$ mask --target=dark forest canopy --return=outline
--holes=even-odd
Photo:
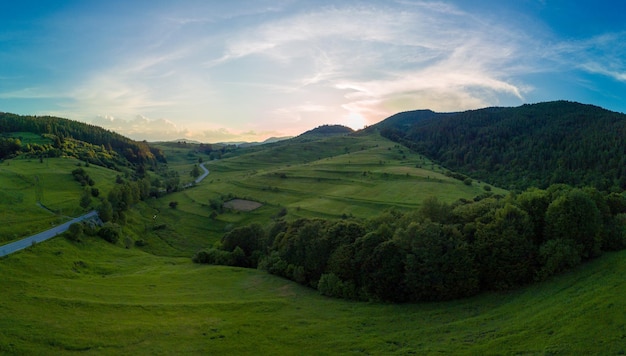
[[[436,113],[426,110],[399,113],[370,128],[380,130],[382,135],[436,160],[449,169],[513,190],[522,190],[532,186],[544,188],[551,184],[562,183],[578,186],[590,185],[602,190],[624,190],[626,186],[626,115],[606,110],[596,106],[564,101],[557,101],[510,108],[495,107],[456,113]]]
[[[96,126],[61,118],[46,116],[23,116],[7,113],[0,113],[0,133],[27,132],[43,135],[52,135],[56,140],[55,144],[58,148],[65,139],[72,139],[89,143],[93,145],[102,146],[108,150],[116,152],[133,164],[141,164],[152,165],[158,162],[165,162],[165,157],[159,149],[149,146],[147,142],[138,142],[111,131]],[[3,158],[15,152],[9,151],[18,148],[14,141],[4,138],[7,143],[7,149],[0,152]]]
[[[593,188],[579,189],[564,185],[554,185],[545,190],[532,189],[505,197],[487,196],[470,201],[460,200],[453,204],[445,204],[434,197],[426,200],[418,211],[409,212],[389,211],[378,217],[364,221],[344,220],[301,219],[293,221],[278,220],[264,229],[259,223],[233,229],[224,235],[219,246],[197,253],[194,262],[260,268],[317,289],[324,295],[353,299],[403,302],[447,300],[475,295],[481,291],[510,289],[555,275],[601,255],[605,251],[622,250],[626,245],[626,195],[614,193],[603,193]]]

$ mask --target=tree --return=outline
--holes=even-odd
[[[544,190],[534,189],[532,188],[520,194],[516,197],[515,202],[518,206],[528,214],[533,230],[533,240],[536,245],[539,246],[545,242],[544,234],[545,228],[545,215],[548,207],[551,201],[548,192]]]
[[[577,248],[582,259],[588,259],[599,255],[602,242],[600,238],[601,224],[601,218],[600,213],[595,203],[586,193],[579,189],[573,189],[563,194],[551,203],[548,207],[545,220],[546,228],[545,236],[549,240],[571,240]]]
[[[90,206],[91,202],[91,195],[90,190],[85,189],[83,192],[83,193],[80,200],[80,206],[85,209]]]
[[[494,221],[484,225],[480,224],[476,232],[475,249],[477,263],[480,273],[481,287],[488,289],[508,289],[528,282],[533,278],[536,255],[536,250],[532,240],[532,225],[528,216],[525,211],[511,204],[507,204],[502,208],[496,211]]]
[[[111,221],[113,218],[113,209],[111,204],[108,199],[102,199],[100,206],[98,208],[98,213],[101,220],[106,223],[107,222]]]
[[[440,202],[436,196],[431,196],[422,201],[421,206],[419,210],[421,216],[435,222],[445,223],[449,218],[451,213],[451,209],[449,205],[443,202]]]
[[[178,205],[178,202],[176,201],[173,201],[169,202],[169,207],[173,209],[176,209]]]
[[[244,257],[236,256],[238,261],[240,262],[239,266],[244,267],[256,267],[258,262],[258,255],[254,252],[261,250],[265,234],[261,225],[256,223],[250,225],[233,229],[222,237],[222,250],[230,252],[234,252],[236,249],[240,249],[243,253]]]
[[[196,164],[195,166],[194,164],[192,171],[191,169],[190,175],[194,178],[195,178],[199,177],[201,173],[200,172],[199,166]]]
[[[364,283],[363,287],[366,293],[373,298],[384,301],[395,301],[400,302],[405,301],[407,297],[406,293],[404,272],[405,268],[404,258],[406,254],[395,241],[390,240],[380,243],[365,260],[362,266],[364,277]]]
[[[474,257],[469,245],[463,239],[459,231],[455,227],[428,222],[421,224],[413,224],[408,228],[404,238],[408,240],[409,251],[405,258],[405,280],[407,299],[413,301],[424,301],[445,300],[472,295],[478,291],[478,274],[474,264]]]

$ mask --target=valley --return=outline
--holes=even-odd
[[[467,206],[466,215],[474,201],[519,203],[533,195],[515,194],[486,182],[452,172],[435,161],[373,131],[325,137],[299,137],[270,144],[241,148],[217,145],[210,151],[190,143],[153,143],[168,162],[144,173],[153,186],[152,192],[121,211],[110,227],[120,235],[114,244],[85,231],[78,236],[60,236],[1,258],[0,353],[19,354],[71,353],[134,354],[188,353],[195,354],[490,354],[557,354],[622,353],[626,325],[623,274],[626,267],[624,251],[610,252],[544,280],[512,289],[490,290],[468,298],[436,302],[399,303],[348,300],[323,296],[316,290],[258,269],[192,263],[192,257],[199,251],[221,246],[226,233],[256,223],[267,229],[275,222],[296,223],[305,219],[367,224],[385,214],[412,216],[434,197],[444,206]],[[131,177],[138,171],[130,165],[115,171],[68,155],[51,158],[16,156],[0,163],[0,179],[3,184],[0,221],[0,234],[3,244],[57,225],[94,208],[100,209],[102,200],[140,182]],[[100,193],[83,208],[79,203],[86,189],[72,174],[78,167],[85,171]],[[240,198],[262,204],[251,212],[224,208],[225,202]],[[181,189],[196,179],[190,172],[201,163],[211,172],[205,179],[188,188]],[[169,191],[169,180],[175,180],[179,187]],[[42,209],[36,202],[40,201],[51,210]]]

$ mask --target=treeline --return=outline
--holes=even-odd
[[[28,143],[24,144],[19,137],[0,137],[0,159],[12,158],[18,156],[38,159],[60,157],[65,156],[70,157],[74,157],[85,162],[101,166],[115,170],[119,170],[123,167],[143,166],[142,162],[135,165],[113,150],[106,149],[104,145],[93,145],[89,143],[70,138],[65,138],[61,140],[56,136],[52,134],[42,134],[42,142],[38,143]]]
[[[111,131],[96,126],[61,118],[46,116],[23,116],[7,113],[0,113],[0,132],[29,132],[42,135],[47,134],[54,135],[56,141],[54,146],[60,149],[60,144],[67,138],[72,138],[79,141],[83,141],[95,145],[104,147],[110,151],[115,151],[133,164],[144,164],[148,166],[156,165],[157,163],[166,161],[162,151],[155,147],[151,147],[145,142],[138,142],[130,139]],[[1,159],[6,156],[0,156]]]
[[[400,143],[438,162],[449,169],[513,190],[520,191],[532,186],[545,188],[553,184],[563,183],[579,187],[593,186],[600,190],[611,190],[620,191],[626,189],[626,141],[623,136],[626,131],[626,115],[609,111],[595,106],[563,101],[559,101],[509,108],[489,108],[458,113],[439,114],[428,111],[400,113],[376,125],[383,136]]]
[[[601,255],[603,251],[619,250],[626,247],[626,195],[614,193],[603,193],[594,188],[575,188],[565,185],[554,185],[545,190],[532,189],[505,197],[492,196],[472,201],[460,200],[453,204],[445,204],[435,198],[427,199],[418,211],[408,212],[390,211],[376,218],[361,222],[347,220],[335,221],[316,219],[301,219],[294,221],[277,220],[266,230],[258,224],[237,228],[224,235],[218,247],[198,252],[194,257],[194,262],[260,268],[317,289],[324,295],[360,300],[375,300],[397,302],[432,301],[447,300],[475,295],[481,291],[510,289],[557,274]]]
[[[123,225],[126,223],[126,213],[133,205],[150,197],[161,197],[168,193],[174,192],[180,190],[180,179],[178,173],[174,171],[170,171],[163,177],[156,177],[151,179],[147,176],[142,176],[134,175],[126,179],[118,175],[115,186],[110,190],[106,198],[102,198],[98,208],[99,216],[103,222],[114,222]]]

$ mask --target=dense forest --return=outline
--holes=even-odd
[[[194,262],[260,268],[317,289],[325,295],[361,300],[377,300],[399,302],[444,300],[470,296],[482,291],[509,289],[559,273],[600,255],[604,251],[620,250],[626,247],[626,196],[616,193],[603,193],[594,188],[579,188],[558,184],[543,190],[534,188],[505,197],[486,195],[472,201],[462,200],[450,205],[440,202],[434,197],[424,202],[420,210],[411,212],[390,211],[368,221],[305,219],[293,221],[276,220],[267,230],[256,224],[234,229],[224,235],[219,246],[196,254]]]
[[[46,116],[39,117],[35,116],[23,116],[7,113],[0,113],[0,133],[23,132],[29,132],[50,137],[53,143],[47,146],[36,147],[35,151],[44,151],[47,155],[51,154],[55,156],[63,149],[62,145],[67,138],[89,143],[94,146],[101,146],[101,151],[116,152],[131,163],[150,166],[154,166],[159,162],[165,162],[165,157],[159,149],[150,146],[145,142],[137,142],[118,134],[96,126],[61,118]],[[17,153],[23,152],[26,148],[22,146],[20,141],[10,137],[0,137],[0,158],[5,158]],[[81,158],[96,164],[106,165],[98,160],[86,156]],[[26,152],[32,151],[30,146]]]
[[[545,188],[552,184],[562,183],[580,187],[588,185],[603,190],[622,191],[626,186],[626,115],[609,111],[595,106],[563,101],[558,101],[510,108],[489,108],[456,113],[437,114],[431,111],[416,111],[397,114],[369,129],[379,129],[381,134],[437,161],[447,168],[505,188],[520,191],[529,187]]]

